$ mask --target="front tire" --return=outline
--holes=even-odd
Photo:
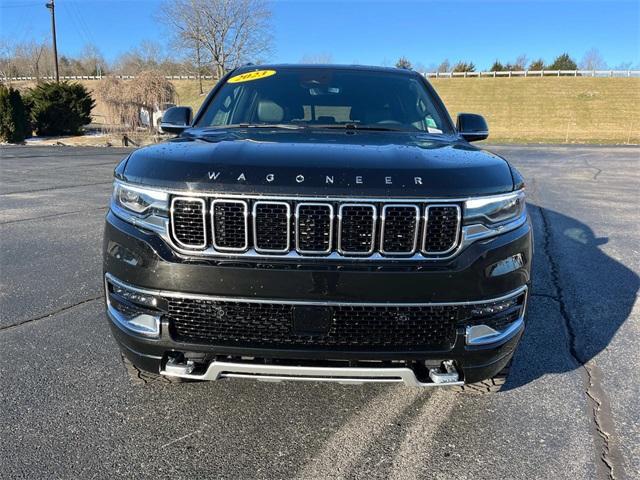
[[[175,383],[183,383],[183,378],[165,376],[140,369],[134,365],[128,357],[122,353],[121,354],[122,362],[125,369],[132,382],[137,385],[142,385],[158,383],[170,384]]]
[[[469,394],[481,395],[495,393],[501,390],[507,380],[511,365],[510,361],[504,368],[493,377],[485,380],[457,387],[458,391]]]

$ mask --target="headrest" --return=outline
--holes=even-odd
[[[257,114],[259,122],[270,123],[279,123],[283,121],[284,115],[284,111],[282,107],[274,102],[269,100],[261,100],[258,104]]]

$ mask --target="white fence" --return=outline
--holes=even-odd
[[[110,77],[127,80],[136,78],[136,75],[104,75],[98,76],[74,75],[72,76],[59,76],[60,80],[101,80],[105,78]],[[17,77],[0,77],[0,81],[24,81],[47,80],[53,80],[56,78],[52,76],[42,76],[38,77],[32,76],[19,76]],[[198,76],[192,75],[167,75],[165,79],[174,80],[194,80],[198,79]],[[204,80],[211,80],[215,78],[210,75],[204,75],[200,78]]]
[[[524,70],[522,71],[492,71],[470,72],[426,72],[422,74],[429,78],[456,78],[491,77],[495,78],[502,77],[545,77],[549,76],[588,77],[640,77],[640,70]]]
[[[472,78],[485,77],[502,78],[525,77],[600,77],[640,77],[640,70],[525,70],[523,71],[492,71],[470,72],[423,72],[422,74],[428,78]],[[0,77],[0,81],[20,81],[53,80],[53,76],[43,76],[39,77],[29,76],[10,77]],[[77,76],[61,76],[60,80],[101,80],[108,76]],[[199,78],[194,75],[170,75],[165,77],[170,80],[195,80]],[[127,80],[136,78],[136,75],[112,75],[111,77]],[[200,77],[205,80],[211,80],[215,78],[210,75]]]

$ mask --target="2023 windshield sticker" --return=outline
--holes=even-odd
[[[238,83],[256,80],[262,79],[276,74],[276,70],[259,70],[255,71],[249,72],[234,76],[228,80],[228,83]]]

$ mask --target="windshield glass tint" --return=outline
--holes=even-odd
[[[421,131],[436,134],[451,133],[448,123],[435,105],[429,91],[425,87],[420,79],[412,76],[385,72],[312,68],[308,69],[276,69],[259,71],[250,76],[246,73],[232,76],[216,95],[198,122],[197,127],[221,127],[241,124],[344,128],[348,123],[360,128],[373,128],[408,131]]]

